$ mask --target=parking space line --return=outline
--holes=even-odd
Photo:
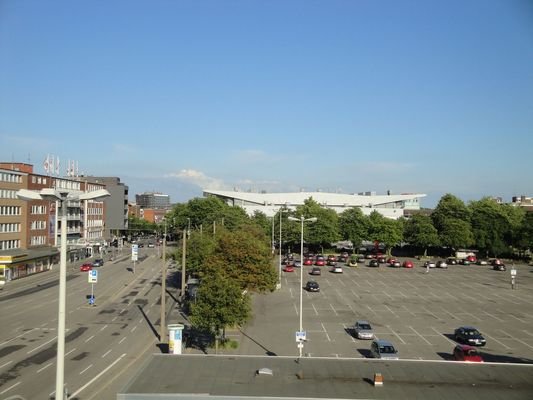
[[[409,326],[410,329],[422,339],[429,345],[432,345],[432,343],[431,343],[423,336],[418,332],[411,326]]]
[[[483,311],[484,314],[497,320],[500,322],[504,322],[504,320],[489,313],[485,311]]]
[[[513,301],[507,297],[502,296],[496,293],[493,293],[493,295],[498,297],[502,299],[503,300],[510,302],[516,305],[520,305],[521,303]]]
[[[478,321],[482,321],[482,319],[471,313],[465,312],[462,313],[470,316],[472,317],[472,318],[477,320]]]
[[[392,310],[391,308],[386,305],[383,306],[389,311],[394,314],[395,317],[399,318],[399,315]]]
[[[526,321],[522,319],[517,317],[513,314],[509,313],[507,313],[507,315],[514,318],[523,323],[527,323]]]
[[[331,342],[331,338],[329,336],[325,327],[323,323],[321,323],[322,329],[323,327],[323,332],[325,333],[327,338],[329,342]]]
[[[533,333],[528,332],[527,330],[523,330],[523,332],[531,336],[533,336]]]
[[[10,360],[12,361],[9,361],[1,365],[0,364],[0,369],[12,363],[14,361]]]
[[[53,363],[53,362],[50,363],[41,368],[37,370],[37,373],[39,373],[43,371],[45,369],[54,364]]]
[[[315,312],[315,316],[316,314],[318,316],[319,315],[317,310],[314,304],[312,304],[312,306]]]
[[[340,280],[337,282],[341,284],[340,285],[345,287],[347,285],[341,280]]]
[[[484,332],[484,336],[485,336],[491,340],[492,340],[498,343],[502,346],[509,350],[510,349],[512,348],[506,345],[500,341],[492,337],[485,333]]]
[[[516,338],[512,338],[515,340],[528,347],[532,349],[533,349],[533,346],[532,346],[525,342],[520,339]]]
[[[434,317],[435,319],[439,320],[442,318],[437,317],[437,315],[432,312],[425,307],[423,307],[424,311],[428,313]]]
[[[337,312],[331,303],[330,302],[330,306],[333,311],[335,314],[335,316],[338,316],[338,313]]]
[[[409,309],[404,305],[401,306],[414,317],[416,317],[416,314]]]
[[[382,292],[392,300],[394,300],[394,298],[389,294],[385,291]]]
[[[299,312],[297,307],[296,304],[293,304],[297,317],[299,314]]]
[[[450,339],[445,335],[441,332],[436,329],[435,327],[431,327],[438,335],[439,336],[443,338],[453,345],[455,346],[457,343]]]
[[[366,305],[366,306],[374,315],[378,315],[377,314],[370,306]]]
[[[406,344],[406,342],[392,329],[389,325],[385,326],[390,329],[390,331],[403,343],[401,344]]]
[[[93,366],[92,364],[90,365],[83,370],[78,374],[82,375],[84,373]]]
[[[440,309],[445,313],[448,314],[450,318],[455,319],[457,319],[454,314],[450,313],[450,312],[443,308]]]
[[[401,296],[405,298],[407,298],[409,297],[402,292],[403,291],[398,291],[398,292],[400,295]]]

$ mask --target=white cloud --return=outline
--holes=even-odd
[[[164,176],[170,178],[174,178],[180,181],[190,184],[195,185],[201,188],[207,188],[217,190],[227,190],[228,186],[220,179],[210,177],[203,173],[203,172],[191,169],[183,169],[176,173],[171,173]]]

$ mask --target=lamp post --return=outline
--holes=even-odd
[[[37,200],[58,201],[61,208],[61,230],[60,253],[59,295],[58,304],[57,354],[55,400],[64,400],[64,369],[65,347],[66,304],[66,269],[67,247],[67,213],[68,201],[74,201],[95,200],[110,196],[110,194],[107,190],[103,189],[85,193],[81,192],[72,192],[65,189],[59,189],[45,188],[38,192],[25,189],[20,189],[17,193],[17,197],[22,200],[33,201]]]
[[[165,219],[164,226],[164,231],[162,255],[162,263],[161,300],[161,304],[160,319],[161,323],[160,328],[160,342],[165,344],[166,338],[166,277],[167,273],[166,256],[166,245],[167,227],[167,223]]]
[[[300,283],[299,316],[299,332],[303,332],[303,317],[302,313],[303,309],[303,254],[304,230],[304,222],[316,222],[318,218],[314,217],[305,219],[302,215],[300,218],[290,217],[287,219],[294,221],[301,221],[301,248],[300,255],[301,253],[300,266]],[[298,348],[299,346],[299,358],[303,357],[302,356],[303,342],[300,342]]]
[[[279,212],[280,216],[279,227],[279,261],[278,282],[278,288],[281,288],[281,284],[282,258],[282,213],[287,212],[288,212],[288,210],[280,208]]]

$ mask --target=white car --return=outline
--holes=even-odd
[[[343,273],[343,270],[341,266],[335,266],[333,267],[332,267],[330,271],[334,273]]]
[[[436,268],[436,263],[433,261],[427,261],[424,263],[424,267],[429,268],[427,267],[432,268]]]
[[[448,268],[448,264],[444,261],[439,261],[436,263],[436,267],[439,268],[444,268],[444,269]]]

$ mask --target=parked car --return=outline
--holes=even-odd
[[[379,267],[379,263],[377,259],[372,259],[371,261],[370,259],[368,266],[371,267]]]
[[[374,258],[372,254],[371,253],[367,253],[365,256],[365,259],[370,259]]]
[[[466,258],[467,261],[468,259],[468,262],[472,264],[472,263],[476,263],[477,261],[477,260],[476,256],[472,255],[468,255]]]
[[[357,262],[359,262],[364,263],[365,257],[362,255],[358,255],[357,258]]]
[[[506,271],[506,266],[502,263],[498,264],[493,264],[493,270],[502,271]]]
[[[402,265],[403,265],[404,268],[412,268],[414,267],[414,263],[410,260],[405,260]]]
[[[338,261],[332,260],[328,260],[327,263],[328,266],[336,266],[337,262]]]
[[[86,272],[92,270],[93,266],[91,263],[85,263],[80,266],[80,271],[82,272]]]
[[[330,272],[335,273],[343,273],[343,271],[342,267],[337,265],[338,266],[333,266],[330,270]]]
[[[460,259],[459,262],[460,265],[470,265],[470,261],[469,260],[465,258],[466,259]]]
[[[376,260],[380,263],[386,263],[387,261],[386,262],[386,257],[382,255],[380,255],[376,257]]]
[[[398,260],[394,258],[389,258],[387,261],[387,262],[390,267],[394,267],[398,268],[401,267],[401,262]]]
[[[359,320],[355,322],[354,329],[355,334],[356,338],[361,339],[374,339],[374,335],[373,330],[369,322],[365,320]]]
[[[315,260],[315,265],[318,266],[324,266],[325,264],[325,260],[322,258],[317,257],[316,262]]]
[[[292,261],[291,265],[296,268],[301,268],[301,264],[300,260],[295,260],[293,261]]]
[[[347,256],[346,256],[342,254],[338,256],[337,259],[338,262],[346,262],[347,260]]]
[[[313,267],[310,272],[310,275],[321,275],[321,269],[318,267]]]
[[[337,257],[334,255],[328,255],[327,257],[327,261],[330,262],[330,261],[335,262],[337,261]]]
[[[357,262],[357,257],[355,256],[351,256],[347,263],[348,266],[351,267],[357,267],[358,263]]]
[[[476,263],[478,265],[483,265],[481,266],[488,265],[488,261],[486,260],[484,260],[478,259]]]
[[[286,265],[283,269],[284,272],[294,272],[294,267],[291,265]]]
[[[424,263],[424,267],[429,268],[427,267],[432,268],[436,268],[436,263],[433,261],[429,260]]]
[[[443,260],[439,260],[438,262],[437,260],[436,266],[437,268],[441,268],[446,269],[448,268],[448,264],[444,261]]]
[[[148,248],[155,248],[155,244],[153,243],[149,243],[148,246]]]
[[[304,265],[313,265],[313,260],[310,258],[305,258],[304,261]]]
[[[455,329],[454,333],[454,337],[457,342],[477,346],[486,346],[486,340],[477,329],[471,326],[463,326]]]
[[[92,264],[93,267],[102,267],[104,264],[104,260],[100,258],[98,258],[94,260]]]
[[[458,361],[475,362],[482,362],[484,361],[481,355],[476,348],[468,345],[457,345],[453,351],[453,355],[454,359]]]
[[[395,348],[392,343],[386,340],[380,339],[374,339],[371,345],[371,349],[370,350],[373,357],[376,358],[390,360],[399,360],[398,352]]]
[[[458,260],[457,259],[453,257],[450,257],[446,259],[446,261],[448,265],[456,265],[458,264]]]
[[[305,289],[310,292],[319,292],[320,290],[319,284],[315,281],[308,281],[306,284]]]

